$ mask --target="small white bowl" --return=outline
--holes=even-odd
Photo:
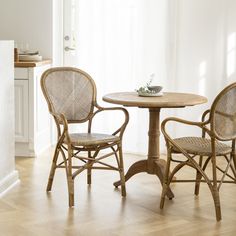
[[[162,86],[148,86],[148,88],[151,92],[155,93],[159,93],[163,88]]]

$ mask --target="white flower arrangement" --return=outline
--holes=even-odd
[[[139,92],[144,93],[155,93],[155,91],[151,90],[150,91],[150,86],[152,82],[152,79],[150,79],[146,84],[146,85],[139,87],[139,89],[134,90],[139,93]]]
[[[150,80],[145,84],[147,85],[142,86],[135,90],[138,94],[140,96],[162,96],[163,94],[161,93],[162,87],[163,86],[151,86],[153,80],[154,74],[151,74],[150,77],[151,77]]]

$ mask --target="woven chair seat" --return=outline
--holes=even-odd
[[[211,141],[212,140],[199,137],[183,137],[179,138],[173,139],[175,142],[187,152],[191,154],[197,155],[210,156],[212,155],[211,142]],[[227,145],[220,142],[216,142],[216,156],[225,155],[231,152],[232,150],[230,149],[232,148]],[[178,153],[179,151],[174,145],[173,150],[173,151]]]
[[[120,139],[118,136],[102,134],[98,133],[73,133],[69,135],[71,136],[70,137],[72,145],[77,146],[89,146],[100,145],[115,142],[119,141]]]

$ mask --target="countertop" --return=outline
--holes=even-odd
[[[51,59],[45,59],[41,61],[22,61],[14,62],[14,67],[35,67],[44,65],[49,64],[53,63],[52,62]]]

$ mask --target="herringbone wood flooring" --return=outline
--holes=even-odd
[[[112,184],[118,177],[118,173],[102,171],[93,171],[93,181],[91,187],[87,186],[85,172],[80,175],[76,180],[75,195],[75,206],[72,210],[68,208],[67,189],[65,178],[65,174],[62,170],[58,170],[56,174],[52,192],[47,194],[45,190],[50,166],[52,149],[45,153],[37,158],[18,158],[16,161],[20,175],[21,183],[0,199],[0,236],[49,236],[53,235],[60,236],[73,236],[75,235],[96,236],[100,235],[105,236],[139,236],[156,235],[160,236],[177,235],[199,236],[222,235],[236,235],[236,226],[235,222],[236,214],[236,186],[231,184],[226,184],[221,188],[222,222],[216,223],[213,202],[210,192],[205,184],[201,185],[199,198],[193,195],[194,187],[192,183],[181,183],[172,185],[173,192],[175,193],[175,197],[172,201],[166,200],[165,209],[160,211],[159,206],[161,187],[157,178],[143,173],[135,176],[127,182],[127,196],[124,200],[120,195],[120,191],[114,188]],[[130,155],[124,155],[126,169],[134,162],[144,157]],[[181,172],[181,177],[191,177],[191,170],[187,169]]]

